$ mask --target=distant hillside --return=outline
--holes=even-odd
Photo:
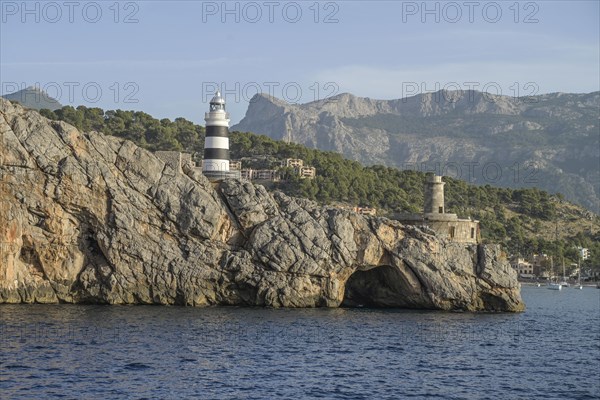
[[[263,134],[278,140],[285,138],[290,127],[292,141],[313,148],[337,152],[368,165],[381,164],[400,168],[435,169],[448,173],[477,184],[511,187],[538,187],[553,193],[562,193],[566,198],[600,214],[600,92],[585,94],[568,94],[558,93],[522,98],[492,95],[475,91],[455,92],[440,91],[403,99],[384,101],[343,94],[324,100],[298,105],[292,105],[261,93],[252,99],[244,119],[231,129]]]
[[[61,103],[48,95],[44,92],[34,87],[28,87],[28,88],[12,93],[1,96],[9,101],[15,101],[26,107],[37,110],[46,109],[54,111],[63,107]]]

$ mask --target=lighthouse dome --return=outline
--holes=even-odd
[[[211,100],[210,103],[210,107],[209,107],[211,112],[218,111],[225,111],[225,101],[222,97],[219,91],[217,91],[214,96]]]
[[[217,91],[212,99],[211,98],[210,104],[225,104],[225,100],[222,97],[219,91]]]

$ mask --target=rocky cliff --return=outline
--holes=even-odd
[[[267,191],[248,182],[232,180],[213,185],[195,169],[174,170],[152,154],[129,142],[95,132],[81,132],[66,123],[49,121],[33,111],[0,99],[0,303],[58,302],[77,303],[211,305],[254,305],[278,307],[329,307],[362,305],[455,310],[521,311],[524,307],[515,274],[497,246],[467,246],[446,242],[425,231],[382,218],[364,216]]]
[[[471,91],[455,92],[441,91],[395,100],[376,100],[343,94],[328,99],[302,104],[290,104],[262,93],[251,99],[245,118],[231,129],[264,134],[276,139],[285,138],[290,127],[293,141],[313,148],[335,151],[366,164],[381,164],[395,167],[428,170],[433,170],[475,183],[509,187],[538,187],[552,193],[561,192],[568,199],[600,214],[600,172],[598,165],[600,158],[600,127],[599,122],[600,92],[585,94],[570,94],[558,93],[518,98]]]

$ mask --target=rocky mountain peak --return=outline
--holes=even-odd
[[[44,91],[38,87],[30,86],[25,89],[20,90],[15,92],[3,95],[2,97],[8,100],[17,102],[28,108],[38,110],[45,109],[49,109],[53,111],[62,107],[61,103],[57,100],[51,97]]]

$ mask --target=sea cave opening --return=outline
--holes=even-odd
[[[408,286],[406,279],[398,269],[387,265],[383,265],[367,270],[357,270],[346,280],[344,299],[341,305],[343,307],[403,308],[415,308],[414,299],[411,299],[411,290]]]

